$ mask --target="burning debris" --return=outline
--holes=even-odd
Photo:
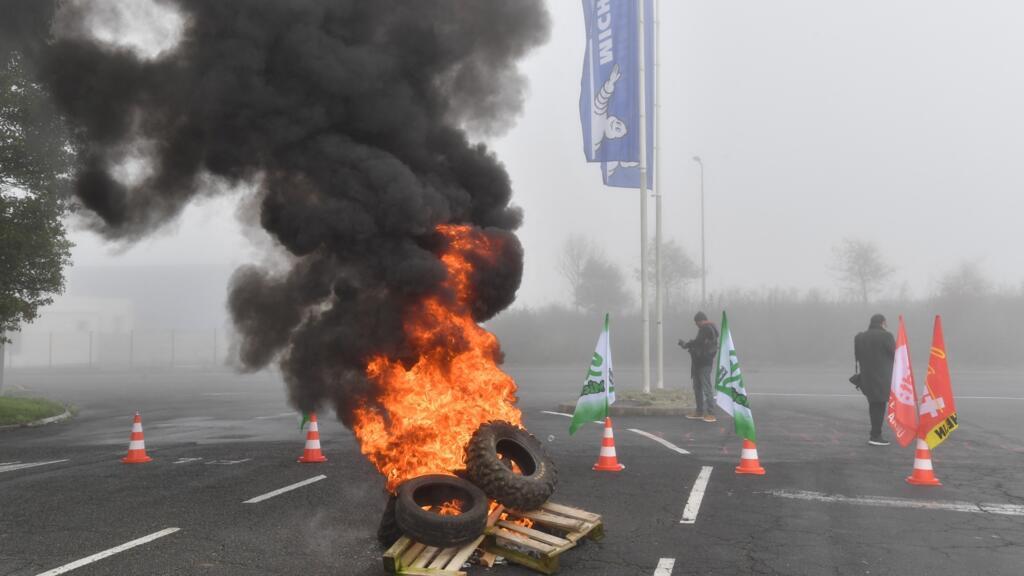
[[[552,496],[557,482],[557,469],[537,439],[523,429],[508,422],[496,421],[480,425],[464,448],[465,471],[460,470],[459,477],[440,474],[417,475],[397,486],[397,500],[392,497],[385,510],[378,536],[383,545],[390,546],[403,533],[421,542],[434,546],[450,546],[468,543],[483,533],[487,517],[498,507],[520,510],[537,510]]]

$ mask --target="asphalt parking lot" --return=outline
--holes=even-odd
[[[625,470],[617,474],[591,472],[600,445],[601,427],[593,424],[568,437],[568,419],[554,408],[578,392],[579,367],[508,367],[520,384],[526,427],[543,441],[560,469],[560,484],[553,500],[604,515],[606,536],[601,542],[586,542],[562,556],[562,574],[594,575],[689,574],[1021,574],[1024,561],[1024,450],[1019,441],[1024,427],[1017,415],[1024,405],[1020,373],[954,373],[961,428],[932,455],[942,487],[912,487],[902,481],[911,471],[913,448],[867,446],[867,408],[839,371],[747,370],[764,477],[736,476],[740,445],[726,417],[714,424],[666,417],[624,417],[615,419],[616,447]],[[76,568],[73,574],[383,574],[375,531],[385,500],[382,479],[360,453],[352,435],[329,415],[321,415],[321,435],[326,464],[297,465],[304,439],[276,374],[242,376],[221,372],[87,373],[14,371],[9,380],[18,387],[73,402],[82,409],[76,419],[51,426],[0,432],[0,575],[41,575],[146,537],[153,538]],[[121,465],[135,409],[142,411],[151,464]],[[702,471],[706,486],[691,523],[680,523],[684,513]],[[469,569],[470,574],[520,575],[533,573],[513,565]],[[635,370],[616,372],[622,388],[636,379]],[[253,503],[243,502],[298,484],[295,488]],[[678,386],[684,374],[671,373],[669,381]]]

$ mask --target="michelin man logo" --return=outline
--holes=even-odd
[[[619,65],[615,63],[608,78],[604,83],[594,99],[592,110],[592,121],[591,128],[592,148],[595,154],[605,140],[623,138],[628,132],[628,127],[621,119],[613,115],[609,115],[609,105],[615,90],[616,84],[621,77]]]

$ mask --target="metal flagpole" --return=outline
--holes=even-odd
[[[705,205],[704,182],[704,164],[699,156],[694,157],[700,168],[700,220],[701,242],[701,303],[703,308],[707,305],[706,284],[706,264],[705,221]]]
[[[5,365],[7,361],[6,354],[5,332],[0,331],[0,393],[2,393],[4,385],[4,377]]]
[[[654,176],[656,208],[656,241],[655,248],[656,278],[656,389],[664,389],[664,334],[663,327],[664,305],[664,289],[662,271],[662,196],[660,127],[661,114],[660,89],[660,0],[654,0],[655,19],[654,24],[654,52],[653,56],[654,74],[654,162]]]
[[[650,312],[647,297],[647,194],[646,105],[645,44],[644,27],[645,23],[644,6],[644,0],[636,0],[638,5],[638,22],[639,26],[638,37],[639,118],[640,162],[641,238],[641,303],[642,327],[643,383],[643,393],[650,393]]]

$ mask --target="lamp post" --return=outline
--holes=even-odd
[[[702,160],[699,156],[693,156],[692,160],[697,163],[700,169],[700,220],[701,242],[701,300],[702,306],[705,306],[707,301],[706,296],[706,259],[705,236],[705,206],[704,183],[704,167]]]

